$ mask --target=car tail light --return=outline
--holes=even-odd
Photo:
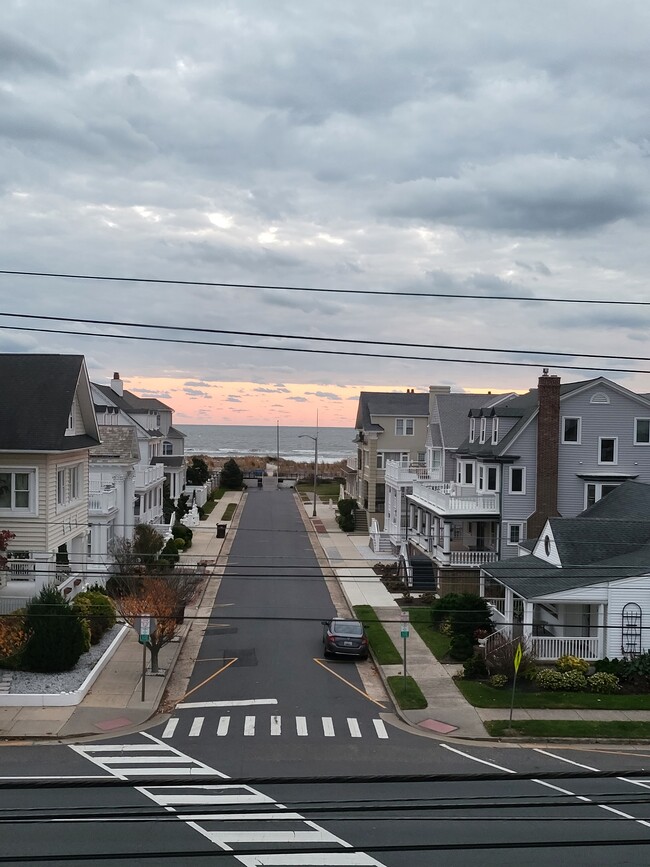
[[[366,637],[362,637],[361,640],[361,644],[365,645],[368,644],[368,641]]]

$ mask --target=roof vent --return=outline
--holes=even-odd
[[[593,394],[590,400],[590,404],[610,404],[610,400],[608,395],[604,392],[597,392]]]

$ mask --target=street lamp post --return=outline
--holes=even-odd
[[[317,517],[316,501],[317,493],[317,478],[318,456],[318,427],[315,436],[309,435],[299,435],[299,438],[308,438],[314,441],[314,476],[313,499],[313,510],[312,517]]]

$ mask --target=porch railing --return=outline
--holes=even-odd
[[[454,483],[447,483],[439,485],[427,485],[423,483],[414,483],[412,495],[408,495],[414,502],[433,507],[437,511],[441,513],[466,514],[480,513],[497,515],[499,513],[498,498],[497,494],[483,494],[471,493],[471,489],[467,486],[458,485]]]
[[[505,597],[491,598],[485,597],[485,600],[492,609],[503,617],[505,617]]]
[[[551,661],[556,660],[565,655],[572,655],[590,661],[597,660],[599,656],[598,637],[570,637],[548,636],[535,636],[531,639],[534,653],[539,661]]]
[[[438,467],[430,469],[425,464],[418,462],[406,462],[386,460],[385,477],[385,481],[402,482],[431,481],[438,482],[442,482],[442,469]]]
[[[112,510],[117,508],[117,491],[115,487],[106,485],[101,488],[94,489],[91,487],[89,494],[88,508],[90,512],[106,514]]]
[[[145,468],[136,470],[135,485],[136,489],[141,489],[160,481],[164,479],[164,464],[156,464]]]

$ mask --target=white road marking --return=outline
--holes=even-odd
[[[485,765],[510,774],[516,774],[515,771],[496,764],[470,755],[448,745],[443,743],[444,744],[440,744],[441,747],[464,757],[475,762]]]
[[[174,813],[176,807],[199,806],[209,808],[190,816],[178,815],[179,819],[224,851],[231,853],[233,859],[246,867],[334,867],[387,867],[383,863],[365,853],[346,851],[351,845],[319,825],[304,818],[301,814],[279,809],[284,806],[249,786],[226,783],[189,785],[185,783],[178,786],[172,784],[154,785],[135,786],[135,789],[166,810]],[[124,768],[111,767],[117,758],[133,761],[136,766],[131,771],[145,776],[157,770],[146,764],[137,766],[143,759],[159,759],[161,764],[181,761],[184,766],[183,771],[227,778],[224,774],[182,753],[164,742],[144,732],[143,736],[157,745],[101,745],[101,747],[70,745],[71,749],[108,771],[114,776],[123,778]],[[256,843],[286,844],[286,850],[270,854],[238,855],[235,847],[239,844],[244,846]],[[240,804],[266,804],[267,811],[256,813],[213,812],[208,809],[212,806],[232,806]],[[332,849],[324,853],[305,854],[291,850],[293,846],[320,844],[331,844]],[[304,823],[302,830],[286,829],[286,820]],[[215,821],[225,827],[220,831],[213,830]],[[246,830],[237,827],[238,822],[246,823]],[[169,773],[171,768],[160,768],[161,773]],[[155,757],[150,754],[155,749],[159,755]],[[259,828],[251,827],[256,822],[260,823]],[[203,827],[202,822],[209,823],[209,827]],[[123,756],[128,749],[130,756]],[[281,823],[274,827],[273,821]]]
[[[275,715],[271,716],[270,727],[270,732],[271,736],[277,736],[281,735],[281,716]]]
[[[172,737],[179,722],[178,718],[171,718],[168,722],[163,732],[162,737],[163,739],[167,739]]]
[[[373,722],[378,738],[384,739],[388,739],[388,734],[383,720],[379,719],[373,719]]]
[[[202,728],[204,721],[205,717],[196,717],[194,720],[190,729],[189,736],[192,737],[196,737],[200,736]]]
[[[223,736],[227,735],[229,728],[231,718],[228,716],[221,716],[217,728],[217,736]]]
[[[246,716],[244,723],[244,736],[254,736],[255,732],[255,716]]]
[[[583,769],[595,772],[599,772],[599,769],[583,764],[576,762],[564,757],[539,748],[534,748],[534,751],[539,753],[553,758],[558,760],[575,766]]]
[[[335,735],[332,717],[322,717],[323,733],[325,737],[334,737]]]
[[[241,707],[261,705],[277,705],[277,699],[246,699],[244,700],[216,701],[196,702],[182,702],[177,705],[177,708],[188,709],[197,709],[215,707]]]
[[[296,716],[296,731],[298,736],[308,736],[308,731],[306,717],[302,716]]]
[[[360,738],[362,737],[360,729],[358,722],[356,718],[347,718],[347,721],[351,737]]]

